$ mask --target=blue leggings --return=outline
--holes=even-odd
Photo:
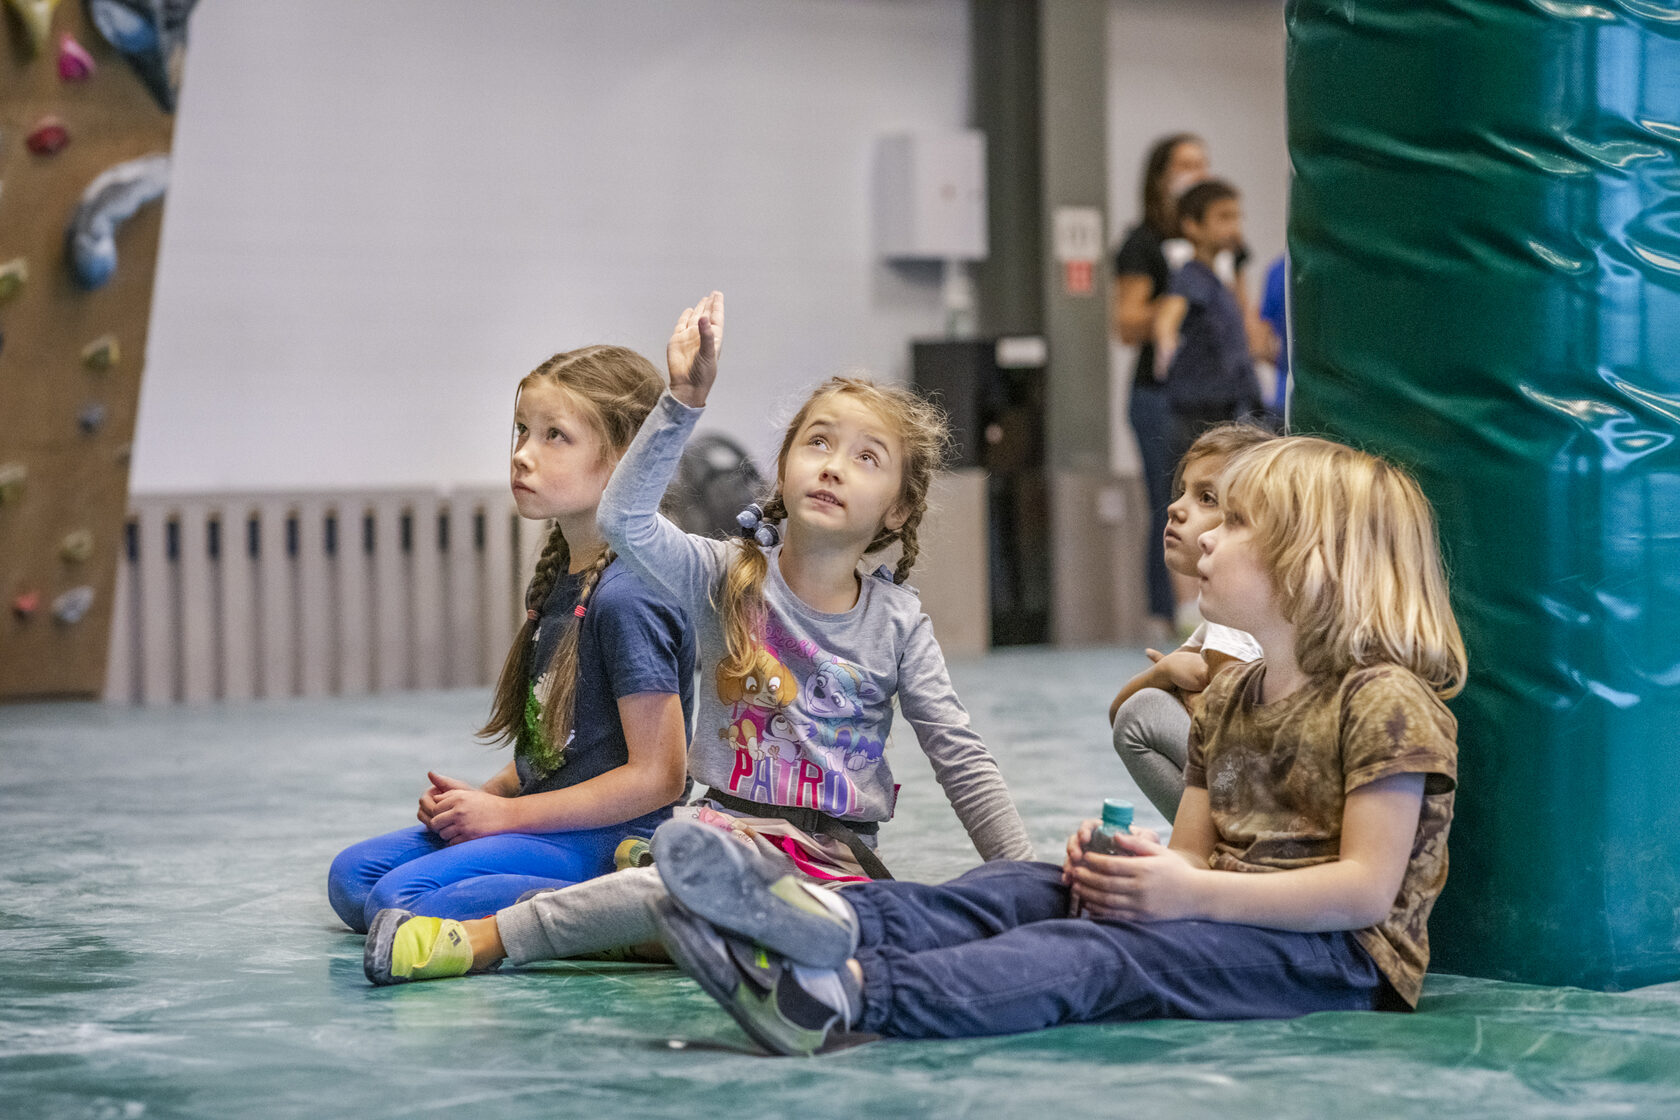
[[[627,835],[651,836],[651,828],[620,824],[592,830],[544,834],[498,834],[449,846],[437,835],[419,824],[354,844],[335,857],[328,875],[328,898],[334,910],[350,929],[364,934],[374,916],[383,908],[398,907],[423,915],[461,920],[485,917],[513,904],[521,894],[534,889],[566,887],[614,871],[613,851]]]

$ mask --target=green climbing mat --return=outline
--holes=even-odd
[[[1436,504],[1471,663],[1471,683],[1459,700],[1460,783],[1448,885],[1431,924],[1435,968],[1489,977],[1613,989],[1680,979],[1680,4],[1673,0],[1292,0],[1288,9],[1290,147],[1295,176],[1290,227],[1296,430],[1323,432],[1410,464]]]

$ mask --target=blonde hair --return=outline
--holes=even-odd
[[[1296,628],[1296,661],[1306,674],[1340,676],[1353,668],[1388,662],[1408,668],[1444,699],[1460,692],[1467,674],[1467,654],[1451,606],[1432,508],[1415,481],[1399,467],[1350,447],[1313,437],[1279,437],[1242,451],[1228,464],[1220,482],[1220,502],[1229,525],[1233,516],[1246,521],[1278,597],[1283,616]]]
[[[478,736],[499,743],[515,741],[540,778],[558,768],[574,722],[581,622],[557,620],[565,629],[548,665],[546,694],[540,698],[540,720],[526,709],[533,675],[530,660],[542,610],[559,575],[569,569],[573,557],[557,521],[550,528],[525,596],[527,615],[507,654],[493,697],[491,715]],[[519,382],[519,391],[544,380],[566,391],[581,407],[581,413],[601,440],[605,455],[622,455],[662,393],[663,381],[651,361],[624,347],[597,345],[553,355]],[[604,548],[583,573],[578,606],[585,605],[615,554]]]
[[[894,583],[902,583],[913,568],[919,553],[918,530],[926,511],[931,482],[946,460],[950,439],[945,413],[906,386],[880,384],[862,376],[837,376],[819,386],[790,421],[778,452],[775,490],[762,505],[764,520],[780,521],[788,516],[780,484],[793,443],[814,409],[823,402],[840,395],[854,397],[889,425],[901,444],[901,481],[897,507],[907,515],[897,531],[883,525],[863,551],[868,556],[898,541],[903,548],[894,570]],[[763,587],[769,570],[766,554],[755,540],[737,539],[737,554],[721,578],[717,601],[727,652],[718,669],[720,677],[744,675],[750,669],[764,622]]]

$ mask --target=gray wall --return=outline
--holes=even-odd
[[[849,366],[902,375],[907,338],[939,329],[937,277],[894,271],[873,261],[869,181],[874,136],[897,127],[961,127],[967,112],[967,21],[963,0],[452,0],[219,0],[194,14],[133,472],[135,491],[488,482],[503,478],[515,381],[554,350],[605,340],[632,345],[663,364],[663,342],[680,308],[716,285],[731,299],[726,374],[712,422],[763,451],[774,436],[765,415],[797,397],[800,386]]]
[[[875,262],[869,185],[873,139],[880,131],[965,125],[970,84],[965,0],[305,0],[217,0],[194,13],[132,477],[137,492],[487,483],[502,479],[513,384],[549,352],[600,340],[627,343],[658,360],[674,313],[713,285],[731,297],[726,377],[710,422],[765,455],[775,434],[765,417],[788,410],[810,382],[850,366],[903,377],[908,338],[936,334],[942,321],[935,275]],[[1137,160],[1157,132],[1187,126],[1209,137],[1217,169],[1245,187],[1257,262],[1282,249],[1284,178],[1281,6],[1269,0],[1110,0],[1109,219],[1116,234],[1135,216]],[[1124,421],[1114,425],[1116,467],[1132,469]]]

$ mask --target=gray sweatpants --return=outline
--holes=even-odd
[[[1129,697],[1117,710],[1112,736],[1114,749],[1143,793],[1170,823],[1175,817],[1183,792],[1191,718],[1185,707],[1176,697],[1160,689],[1146,688]]]
[[[664,897],[666,890],[655,866],[616,871],[560,890],[545,893],[497,912],[498,931],[511,963],[518,964],[586,955],[658,940],[658,931],[648,912],[649,901]]]

